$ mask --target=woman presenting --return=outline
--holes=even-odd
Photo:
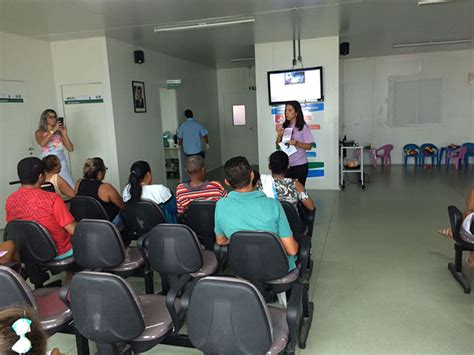
[[[59,174],[71,186],[75,185],[70,172],[69,167],[64,150],[65,149],[70,152],[74,151],[74,147],[68,135],[67,128],[62,124],[64,123],[58,121],[56,112],[51,109],[46,109],[41,115],[38,129],[35,133],[36,142],[38,143],[41,149],[41,158],[42,158],[48,155],[55,155],[61,160],[61,170]]]
[[[306,125],[300,103],[297,101],[288,101],[285,106],[285,121],[282,127],[277,130],[276,144],[279,144],[282,140],[285,128],[292,128],[291,139],[285,143],[294,146],[297,151],[289,156],[289,168],[286,177],[296,179],[304,186],[305,184],[308,173],[308,162],[306,156],[306,150],[311,150],[314,140],[310,128]]]

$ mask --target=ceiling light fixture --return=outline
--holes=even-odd
[[[231,62],[235,63],[240,62],[255,61],[255,58],[251,57],[253,58],[248,57],[250,58],[239,58],[231,59]]]
[[[393,44],[392,47],[394,48],[398,48],[419,47],[427,46],[444,45],[449,45],[456,44],[471,43],[473,39],[461,39],[457,40],[435,41],[422,42],[410,43],[403,43]]]
[[[418,6],[426,5],[430,5],[437,4],[453,2],[453,0],[418,0]]]
[[[203,21],[203,22],[194,23],[183,25],[175,26],[155,27],[154,30],[155,33],[160,32],[178,31],[183,30],[197,29],[210,28],[227,26],[239,24],[251,23],[255,23],[255,18],[251,18],[239,19],[223,21],[215,22],[210,21],[210,22]]]

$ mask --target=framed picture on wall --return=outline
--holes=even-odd
[[[132,81],[132,91],[134,110],[135,113],[144,113],[147,111],[146,108],[146,104],[145,87],[144,82],[134,81]]]

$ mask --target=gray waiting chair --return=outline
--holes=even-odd
[[[254,285],[247,281],[239,279],[226,277],[206,277],[197,282],[191,295],[187,317],[187,326],[189,337],[194,346],[206,354],[224,355],[229,354],[279,354],[284,352],[294,355],[294,345],[290,341],[290,331],[289,324],[296,323],[297,314],[292,314],[285,309],[267,306],[262,296]],[[297,300],[300,295],[301,289],[295,290],[290,301]]]
[[[153,273],[141,251],[136,247],[125,247],[119,232],[111,222],[103,220],[82,219],[76,226],[74,236],[72,240],[76,263],[85,269],[94,270],[101,270],[119,275],[125,278],[131,276],[143,276],[145,283],[146,293],[153,294]]]

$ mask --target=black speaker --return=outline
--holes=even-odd
[[[141,50],[136,50],[135,49],[134,54],[135,63],[140,64],[144,63],[144,52]]]
[[[345,56],[349,54],[350,52],[350,43],[348,42],[343,42],[341,43],[340,44],[340,54],[341,56]]]

